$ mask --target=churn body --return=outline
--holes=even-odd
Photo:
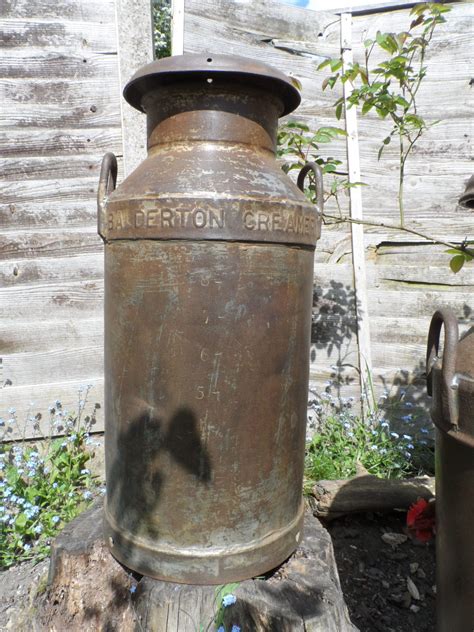
[[[280,168],[274,157],[277,119],[298,105],[299,95],[288,79],[271,67],[236,57],[191,55],[154,62],[137,73],[125,89],[124,96],[134,106],[147,112],[149,157],[115,190],[107,184],[113,159],[106,156],[99,193],[99,230],[105,242],[105,387],[107,495],[105,513],[106,535],[112,554],[133,570],[161,579],[189,583],[220,583],[255,576],[276,566],[292,553],[301,537],[303,514],[302,489],[312,297],[313,255],[320,228],[320,215]]]
[[[435,313],[432,319],[428,341],[427,368],[429,393],[433,396],[431,414],[436,430],[436,575],[437,597],[437,632],[472,632],[474,628],[474,543],[473,539],[474,517],[474,327],[459,339],[457,319],[451,309],[443,308]],[[439,337],[442,324],[445,331],[443,354],[439,353],[440,345]]]

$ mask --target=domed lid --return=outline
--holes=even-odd
[[[218,80],[230,80],[234,83],[262,88],[280,98],[283,104],[282,117],[298,107],[301,100],[300,93],[292,79],[272,66],[240,56],[204,54],[187,54],[160,59],[140,68],[124,88],[123,94],[128,103],[137,109],[142,111],[142,99],[144,95],[160,86],[201,80],[211,86]]]

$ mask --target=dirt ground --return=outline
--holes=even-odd
[[[435,542],[420,544],[409,539],[397,545],[387,543],[381,536],[385,533],[404,534],[406,512],[385,514],[368,514],[349,516],[335,520],[327,526],[332,538],[341,584],[352,622],[363,632],[432,632],[435,628]]]

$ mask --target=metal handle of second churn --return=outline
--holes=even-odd
[[[458,407],[456,398],[456,394],[453,388],[455,373],[456,352],[458,341],[458,325],[456,317],[450,308],[442,308],[434,313],[431,322],[428,337],[426,366],[428,395],[432,395],[433,385],[433,377],[432,372],[433,366],[439,356],[439,348],[441,327],[444,325],[444,344],[442,368],[442,376],[444,391],[446,398],[447,409],[443,410],[444,419],[450,424],[454,426],[458,426]]]
[[[314,162],[307,162],[302,168],[299,173],[297,180],[297,185],[300,190],[304,193],[304,182],[307,175],[311,171],[313,172],[315,179],[317,202],[317,206],[322,214],[324,204],[323,189],[323,174],[322,170],[318,164]]]

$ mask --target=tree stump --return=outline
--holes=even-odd
[[[66,527],[53,544],[48,589],[38,602],[35,629],[51,632],[75,631],[89,632],[213,632],[215,617],[220,604],[216,598],[218,587],[177,584],[134,575],[113,558],[106,547],[102,535],[102,503],[98,502]],[[237,598],[234,604],[222,610],[226,632],[235,624],[244,632],[353,632],[357,630],[350,622],[340,585],[330,536],[318,520],[308,512],[305,519],[304,537],[296,552],[282,565],[264,577],[243,581],[232,591]]]

